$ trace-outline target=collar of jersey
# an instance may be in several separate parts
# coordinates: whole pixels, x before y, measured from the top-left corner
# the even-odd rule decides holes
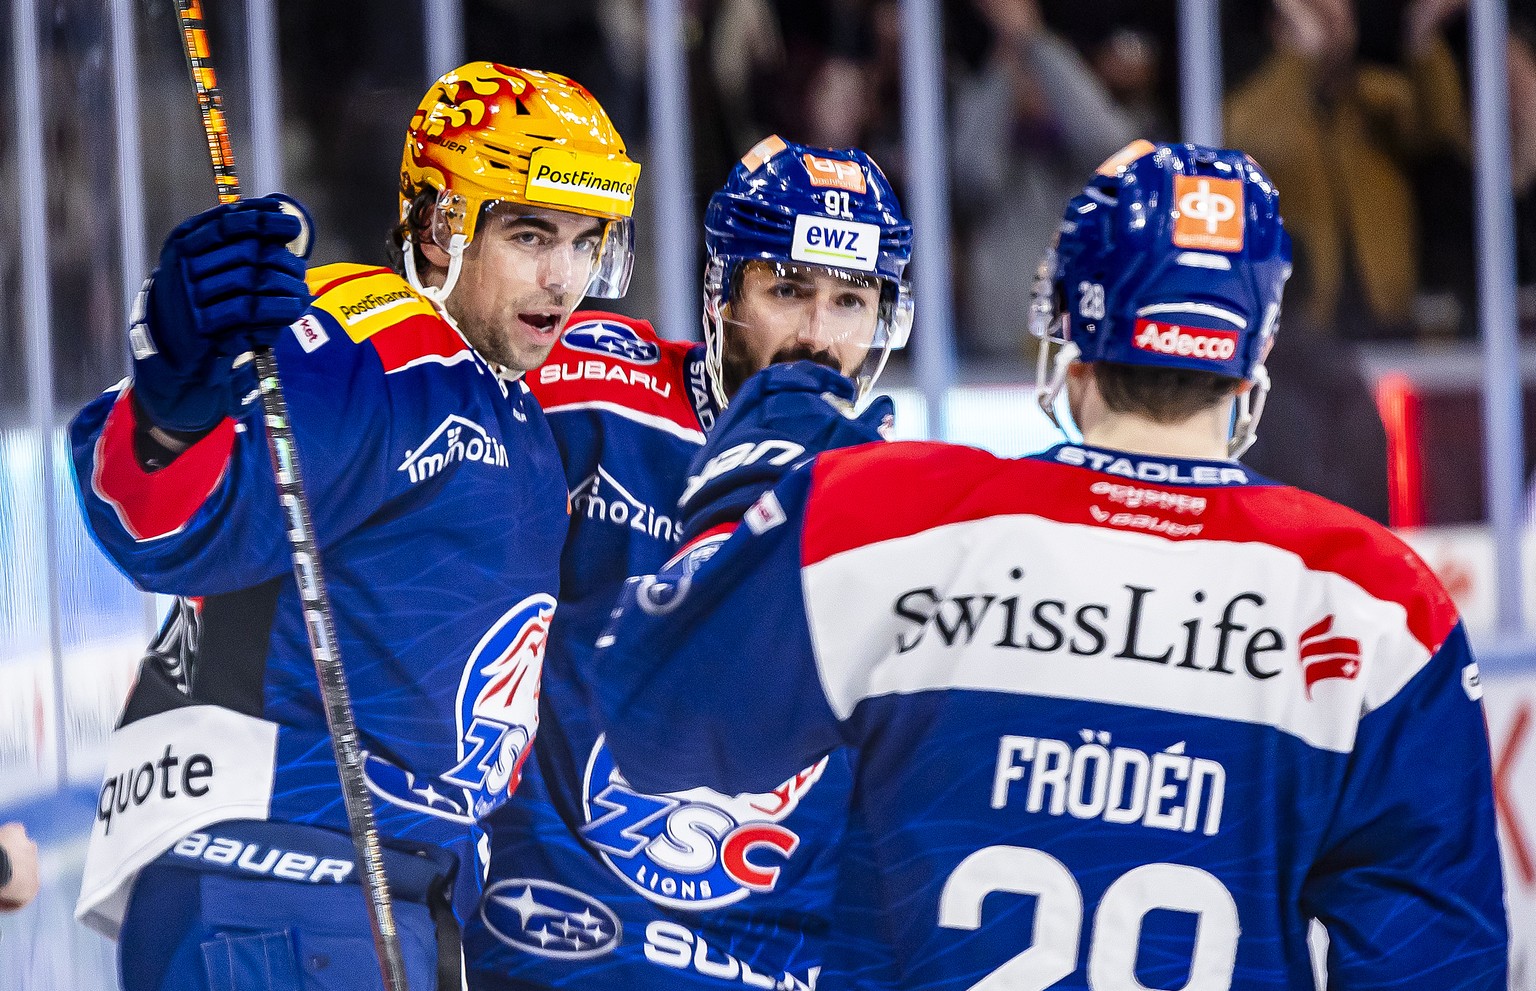
[[[1153,456],[1086,444],[1061,443],[1033,457],[1054,463],[1072,464],[1059,456],[1060,452],[1071,450],[1083,452],[1086,462],[1081,466],[1101,473],[1137,481],[1152,481],[1151,475],[1166,473],[1169,477],[1167,484],[1201,487],[1225,487],[1266,482],[1237,461],[1229,459],[1194,459]],[[1196,481],[1195,468],[1217,469],[1208,473],[1211,480]],[[1166,472],[1147,472],[1141,469],[1144,464],[1162,467]],[[1237,478],[1230,469],[1237,469],[1243,477]],[[1130,471],[1110,470],[1110,465]]]

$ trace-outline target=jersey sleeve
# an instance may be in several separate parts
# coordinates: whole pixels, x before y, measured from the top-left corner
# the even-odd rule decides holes
[[[87,524],[104,552],[141,588],[167,594],[208,595],[243,589],[278,576],[290,569],[286,532],[259,402],[252,400],[237,418],[228,418],[163,468],[151,471],[140,465],[134,447],[137,416],[130,383],[91,402],[71,423],[70,437],[77,487]],[[380,357],[374,347],[352,341],[331,314],[312,308],[274,347],[316,535],[322,548],[353,529],[381,506],[391,483],[391,456],[398,455],[391,437],[391,417]]]
[[[658,794],[702,785],[727,794],[768,791],[844,742],[839,722],[822,688],[801,580],[801,530],[812,474],[801,468],[749,511],[743,525],[702,534],[656,575],[629,579],[608,631],[599,641],[593,678],[595,700],[618,765],[634,788]]]
[[[1330,937],[1328,966],[1330,991],[1416,987],[1501,991],[1507,984],[1508,938],[1495,820],[1489,747],[1475,667],[1462,624],[1458,622],[1430,660],[1391,700],[1362,716],[1339,807],[1319,859],[1303,883],[1303,907],[1326,926]]]

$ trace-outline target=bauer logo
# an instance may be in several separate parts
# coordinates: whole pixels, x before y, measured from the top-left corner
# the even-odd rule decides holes
[[[796,218],[791,249],[791,258],[796,261],[868,271],[875,270],[879,250],[880,228],[876,225],[799,213]]]
[[[660,350],[657,344],[644,340],[634,328],[620,321],[596,319],[584,321],[568,328],[563,335],[563,343],[571,349],[620,359],[638,364],[654,364],[658,359]]]
[[[549,625],[557,602],[549,595],[540,593],[527,597],[505,613],[481,640],[467,663],[458,693],[459,763],[441,776],[444,781],[467,789],[473,795],[472,814],[479,819],[500,804],[515,790],[538,725],[538,695]]]
[[[617,915],[599,900],[572,888],[539,879],[514,878],[497,882],[487,889],[480,906],[480,916],[492,933],[504,943],[541,957],[569,960],[589,959],[602,956],[612,951],[621,941],[622,927]]]
[[[478,424],[464,417],[455,414],[449,416],[416,448],[408,452],[397,470],[407,473],[413,484],[433,477],[452,465],[460,462],[479,463],[504,469],[510,465],[505,446]]]
[[[1242,251],[1244,232],[1244,192],[1241,180],[1177,175],[1173,178],[1175,204],[1173,242],[1178,247],[1225,252]]]
[[[602,737],[598,739],[587,765],[583,793],[587,823],[579,829],[585,841],[597,850],[606,864],[632,888],[653,902],[674,908],[703,909],[735,903],[755,892],[773,891],[778,884],[783,866],[800,846],[800,836],[782,824],[824,772],[828,761],[824,759],[767,794],[728,796],[703,788],[664,795],[648,795],[631,789],[615,765]]]
[[[592,210],[606,214],[628,217],[632,213],[636,183],[641,165],[632,162],[612,160],[601,156],[547,147],[534,151],[530,158],[526,197],[531,201]]]
[[[1135,326],[1133,345],[1138,349],[1172,357],[1183,357],[1211,361],[1229,361],[1237,354],[1238,332],[1196,327],[1139,319]]]

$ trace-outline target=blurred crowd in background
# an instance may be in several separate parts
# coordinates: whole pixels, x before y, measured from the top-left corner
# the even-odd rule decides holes
[[[1282,383],[1264,433],[1299,434],[1308,453],[1261,441],[1251,462],[1386,519],[1385,452],[1374,400],[1352,356],[1359,346],[1390,342],[1422,347],[1476,337],[1466,0],[1227,0],[1222,4],[1225,143],[1251,152],[1278,184],[1295,245],[1296,268],[1271,369]],[[1030,377],[1026,310],[1032,274],[1055,229],[1064,203],[1097,164],[1134,138],[1179,138],[1177,0],[948,0],[943,4],[951,162],[956,346],[968,376],[1021,381]],[[864,147],[881,163],[900,193],[925,180],[904,162],[901,122],[902,41],[898,0],[684,0],[696,213],[744,150],[768,133],[818,145]],[[278,2],[285,187],[313,208],[322,234],[317,260],[385,261],[404,126],[431,75],[423,64],[421,6],[416,0],[340,3]],[[79,189],[111,171],[111,143],[73,119],[70,108],[103,115],[111,96],[99,4],[56,0],[43,89],[59,101],[49,115],[49,195],[55,300],[56,393],[81,400],[116,377],[124,344],[109,196]],[[644,0],[464,0],[465,56],[566,72],[597,94],[640,161],[648,159]],[[1517,204],[1521,323],[1528,334],[1536,327],[1536,0],[1511,0],[1508,54],[1513,161],[1508,180]],[[197,147],[196,123],[167,2],[138,3],[146,148]],[[209,199],[205,162],[196,154],[166,153],[145,173],[150,243]],[[239,145],[243,30],[239,3],[208,7]],[[626,312],[654,315],[656,240],[642,174],[641,252]],[[9,129],[0,140],[0,187],[13,197],[34,192],[16,178]],[[13,310],[16,258],[5,257],[0,272]],[[0,361],[0,396],[20,374]],[[672,337],[697,333],[689,328],[661,328]],[[7,319],[0,335],[16,335],[17,320]]]

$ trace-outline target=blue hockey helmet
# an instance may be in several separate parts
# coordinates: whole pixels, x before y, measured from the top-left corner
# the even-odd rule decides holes
[[[1278,323],[1283,288],[1291,270],[1291,243],[1278,210],[1278,191],[1254,160],[1242,152],[1188,144],[1155,144],[1137,140],[1104,163],[1067,206],[1056,242],[1037,272],[1030,317],[1031,330],[1042,338],[1037,386],[1041,403],[1051,415],[1069,363],[1074,360],[1202,371],[1255,383],[1241,398],[1230,450],[1237,457],[1251,444],[1269,381],[1262,363]],[[1048,377],[1049,339],[1063,344]]]
[[[878,283],[881,291],[878,312],[869,339],[863,360],[854,376],[861,398],[868,394],[892,350],[905,346],[913,317],[912,294],[905,273],[911,255],[912,229],[887,178],[871,158],[859,149],[826,149],[791,143],[773,135],[761,140],[733,168],[723,188],[712,195],[705,216],[706,263],[703,316],[707,366],[715,396],[722,405],[727,401],[723,371],[729,308],[745,264],[762,261],[785,271],[813,269],[856,284]]]

